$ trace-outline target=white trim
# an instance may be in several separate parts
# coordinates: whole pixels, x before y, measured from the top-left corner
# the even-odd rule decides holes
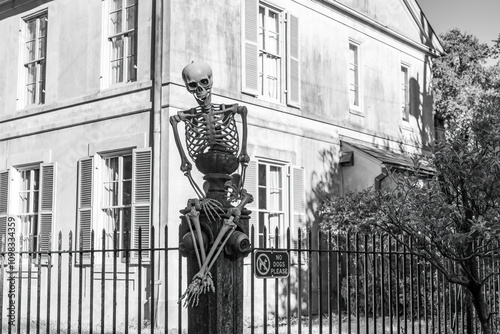
[[[26,87],[26,79],[27,75],[25,66],[26,52],[25,46],[27,33],[27,21],[31,20],[43,15],[47,15],[47,21],[48,23],[48,7],[46,7],[29,13],[21,17],[19,21],[19,31],[18,40],[19,50],[18,59],[19,63],[18,68],[17,93],[16,98],[16,109],[18,110],[30,107],[44,105],[46,101],[42,103],[27,104]],[[48,39],[48,31],[50,28],[47,23],[47,34],[45,37],[45,69],[47,69]],[[44,78],[45,87],[46,87],[47,71],[46,72]],[[36,79],[38,81],[38,75]],[[37,94],[39,99],[38,92]]]
[[[363,82],[362,59],[362,54],[361,47],[362,43],[349,37],[348,41],[347,58],[346,56],[347,64],[347,88],[349,108],[350,113],[361,116],[364,116],[363,101]],[[351,86],[350,77],[350,50],[352,44],[356,49],[356,61],[355,65],[357,70],[356,72],[357,80],[357,93],[358,105],[351,104],[350,97],[350,84]]]
[[[411,111],[410,81],[411,75],[410,76],[411,66],[407,62],[401,61],[398,70],[399,78],[398,83],[399,81],[399,109],[400,115],[399,117],[403,123],[403,126],[409,126]],[[401,77],[403,67],[406,71],[406,76],[405,80],[406,90],[405,100],[406,101],[402,101],[402,96],[401,92],[403,83]],[[403,116],[401,107],[403,103],[405,103],[407,110]],[[407,118],[404,117],[407,115]]]

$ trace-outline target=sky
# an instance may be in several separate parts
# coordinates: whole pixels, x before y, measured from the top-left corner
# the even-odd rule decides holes
[[[438,35],[447,31],[453,28],[458,28],[463,32],[474,35],[478,38],[481,43],[485,43],[492,45],[492,40],[497,39],[500,33],[500,0],[417,0],[431,26]]]

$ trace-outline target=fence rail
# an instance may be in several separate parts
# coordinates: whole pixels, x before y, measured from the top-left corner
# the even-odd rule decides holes
[[[286,278],[255,278],[253,251],[266,249],[266,240],[270,237],[264,228],[262,247],[255,247],[245,262],[244,333],[472,333],[480,333],[479,325],[466,291],[451,283],[430,264],[410,253],[396,239],[383,235],[337,234],[298,230],[293,241],[290,230],[286,230],[285,245],[278,245],[280,249],[288,251],[291,259],[289,274]],[[187,285],[185,274],[185,259],[180,255],[178,247],[169,247],[169,231],[166,227],[162,234],[151,231],[149,248],[129,248],[129,237],[116,231],[110,235],[104,232],[92,235],[90,249],[83,249],[83,240],[76,241],[71,231],[66,239],[60,232],[57,238],[57,247],[49,247],[53,251],[43,252],[33,247],[35,238],[29,237],[29,249],[22,248],[23,237],[16,238],[16,244],[7,239],[0,253],[0,333],[187,333],[187,310],[177,302]],[[495,313],[500,310],[500,281],[498,276],[492,276],[483,291]],[[479,270],[491,269],[498,272],[500,268],[499,262],[484,262]],[[256,232],[251,228],[251,239],[256,246]],[[112,238],[112,249],[106,249],[108,238]],[[274,240],[279,240],[279,231],[275,230]],[[155,240],[163,241],[155,246]]]

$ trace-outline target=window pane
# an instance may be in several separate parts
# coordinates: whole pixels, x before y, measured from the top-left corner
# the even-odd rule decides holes
[[[35,64],[31,64],[27,65],[27,84],[34,84],[36,81],[36,73],[37,73]]]
[[[259,209],[266,209],[267,207],[267,199],[266,188],[259,187],[258,191],[259,193],[259,199],[258,203],[259,205]]]
[[[46,68],[45,61],[41,61],[39,65],[40,74],[39,79],[38,85],[39,89],[39,99],[38,103],[42,103],[44,102],[45,92],[45,70]]]
[[[36,56],[35,47],[35,42],[34,40],[32,41],[28,41],[26,44],[26,62],[30,62],[34,60],[35,60]]]
[[[264,25],[265,13],[265,9],[262,7],[260,7],[259,10],[259,16],[258,20],[259,20],[258,39],[258,45],[260,50],[264,50],[265,49],[264,40],[264,31],[265,27]]]
[[[132,178],[132,156],[130,155],[126,155],[128,156],[123,156],[123,178],[124,180],[128,180]]]
[[[265,50],[276,55],[280,54],[279,53],[279,14],[275,12],[269,11],[268,22],[267,27],[266,25],[267,31],[267,39],[265,42]]]
[[[116,229],[119,229],[119,209],[103,209],[103,210],[106,215],[105,230],[109,233],[110,233]]]
[[[123,205],[130,205],[131,203],[131,197],[132,181],[123,181],[123,191],[122,195]]]
[[[113,157],[115,158],[108,158],[105,160],[105,164],[107,169],[107,174],[105,178],[105,181],[113,181],[118,180],[119,161],[117,157]]]
[[[118,11],[110,13],[110,27],[109,29],[110,35],[114,35],[118,34],[122,32],[122,15],[121,11]]]
[[[43,37],[38,40],[39,41],[38,46],[38,58],[45,58],[46,54],[46,37]]]
[[[131,221],[131,209],[129,208],[124,208],[122,211],[121,234],[121,238],[120,238],[122,242],[120,246],[122,248],[130,248],[131,243],[130,241]]]
[[[131,231],[131,207],[122,209],[122,220],[121,225],[122,231]]]
[[[265,213],[260,212],[259,215],[259,224],[258,228],[259,238],[259,245],[262,246],[264,245],[264,234],[263,236],[265,223]],[[269,231],[266,232],[269,233]]]
[[[258,91],[260,95],[264,95],[263,89],[264,85],[264,75],[263,71],[264,67],[264,60],[266,57],[261,51],[259,54],[258,67],[258,71],[259,75],[258,80]]]
[[[47,16],[41,16],[40,19],[40,28],[39,37],[45,37],[47,34],[46,29],[47,31],[47,24],[48,20]]]
[[[111,66],[112,82],[115,83],[123,81],[123,39],[120,35],[120,37],[114,38],[111,44],[112,52]]]
[[[275,187],[281,188],[282,186],[282,168],[277,166],[270,166],[270,187],[272,187],[277,188]]]
[[[118,205],[118,183],[117,181],[115,182],[104,182],[103,206],[104,207],[106,208],[116,206]]]
[[[31,207],[30,209],[32,210],[31,213],[37,213],[38,211],[39,191],[34,191],[33,194],[33,201],[31,203]]]
[[[282,190],[280,189],[271,189],[270,194],[270,205],[269,210],[272,211],[282,211]]]
[[[280,63],[280,59],[275,57],[269,54],[266,58],[266,69],[267,77],[266,75],[267,92],[266,96],[273,99],[278,99],[279,82],[278,80],[280,69],[279,71]]]
[[[127,72],[128,74],[127,81],[132,81],[136,79],[136,70],[135,49],[135,34],[131,32],[127,38]]]
[[[35,96],[36,85],[34,84],[29,84],[31,85],[27,85],[27,89],[26,94],[27,94],[26,98],[26,102],[29,106],[29,104],[33,104],[35,103],[36,95]]]
[[[19,195],[19,208],[20,214],[27,213],[29,209],[29,193],[27,192],[20,192]]]
[[[266,184],[266,165],[260,164],[258,166],[258,185],[261,186],[265,186]]]
[[[121,60],[117,60],[119,61],[114,61],[111,63],[112,75],[112,83],[124,82],[123,81],[123,61]]]
[[[136,6],[131,6],[133,7],[128,7],[126,10],[126,30],[131,30],[135,28],[136,12]]]
[[[27,22],[27,41],[35,40],[36,36],[36,19],[32,20]]]
[[[349,47],[349,62],[353,64],[357,64],[357,46],[353,44],[350,44]]]
[[[122,59],[123,57],[123,39],[120,35],[120,37],[113,38],[112,43],[112,60]]]
[[[111,11],[120,10],[122,8],[122,4],[123,0],[112,0],[110,5],[110,9]]]

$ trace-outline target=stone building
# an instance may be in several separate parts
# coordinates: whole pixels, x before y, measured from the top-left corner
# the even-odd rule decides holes
[[[145,231],[141,246],[148,247],[151,225],[159,232],[169,226],[169,246],[178,246],[179,211],[194,194],[188,181],[179,170],[180,161],[168,120],[170,116],[196,105],[193,98],[186,90],[180,74],[184,66],[195,60],[210,63],[214,74],[213,101],[217,103],[237,103],[248,108],[249,137],[248,148],[252,161],[247,172],[246,187],[257,199],[248,209],[252,210],[251,223],[259,237],[255,246],[262,245],[264,225],[268,230],[314,226],[316,221],[315,210],[324,193],[354,190],[377,184],[386,165],[407,164],[404,153],[424,154],[435,133],[430,84],[432,60],[442,52],[442,47],[416,0],[359,1],[349,0],[240,0],[236,1],[118,0],[0,0],[0,234],[7,234],[7,217],[15,218],[16,234],[26,238],[15,243],[26,250],[31,246],[27,235],[35,235],[32,247],[57,250],[57,233],[64,235],[62,249],[69,248],[68,233],[74,232],[73,249],[81,239],[85,248],[91,244],[91,230],[96,231],[95,248],[112,247],[112,230],[117,228],[121,247],[138,247],[137,229]],[[176,319],[178,307],[176,295],[164,301],[164,276],[160,266],[151,280],[157,283],[157,303]],[[267,246],[283,245],[283,236],[266,240]],[[155,233],[156,245],[164,244],[164,233]],[[135,277],[141,269],[147,277],[148,269],[134,267],[131,277]],[[126,284],[121,270],[119,290]],[[146,294],[139,304],[149,307]],[[123,231],[131,231],[129,246]],[[112,275],[107,266],[104,276]],[[103,240],[99,232],[107,230]],[[179,270],[171,260],[172,270]]]

